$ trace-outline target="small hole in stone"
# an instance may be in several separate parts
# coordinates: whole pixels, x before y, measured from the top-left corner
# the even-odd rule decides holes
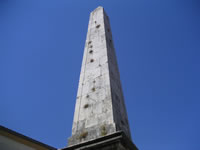
[[[92,54],[93,52],[93,50],[90,50],[89,53]]]
[[[85,104],[84,107],[85,109],[89,107],[89,104]]]
[[[91,44],[92,42],[93,41],[89,41],[88,44]]]
[[[94,86],[92,89],[93,93],[95,90]]]
[[[96,20],[95,23],[97,23]]]
[[[94,62],[94,59],[91,59],[90,61],[91,63]]]
[[[101,27],[100,26],[100,24],[95,27],[97,28]]]
[[[87,95],[86,98],[89,98],[89,95]]]
[[[97,82],[95,81],[94,79],[93,83]]]
[[[94,47],[92,46],[91,44],[90,48]]]

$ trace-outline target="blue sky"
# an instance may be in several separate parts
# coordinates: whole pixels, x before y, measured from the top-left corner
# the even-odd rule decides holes
[[[131,130],[134,143],[142,150],[199,150],[200,128],[200,28],[200,0],[194,0],[93,0],[0,0],[0,124],[13,130],[57,148],[61,148],[66,146],[67,140],[70,136],[80,70],[89,17],[89,13],[100,5],[104,7],[110,18],[113,35],[118,61]]]

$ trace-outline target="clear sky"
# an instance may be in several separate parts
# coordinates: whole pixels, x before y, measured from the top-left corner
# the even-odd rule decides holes
[[[66,146],[67,140],[70,136],[79,77],[90,12],[100,5],[104,7],[110,19],[124,93],[133,140],[140,150],[199,150],[200,146],[199,142],[200,136],[200,0],[0,0],[0,124],[13,130],[57,148],[62,148]]]

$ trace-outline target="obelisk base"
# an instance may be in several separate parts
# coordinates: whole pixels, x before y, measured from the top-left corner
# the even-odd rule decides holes
[[[126,136],[126,135],[121,131],[114,133],[103,137],[92,140],[78,144],[67,147],[62,149],[63,150],[138,150],[138,149]]]

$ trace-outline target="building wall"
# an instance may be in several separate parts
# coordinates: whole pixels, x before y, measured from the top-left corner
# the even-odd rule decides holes
[[[36,149],[31,147],[18,142],[14,140],[4,136],[0,135],[0,150],[36,150]]]
[[[35,140],[29,137],[23,135],[7,128],[0,125],[0,150],[56,150],[56,148],[54,148],[45,144]]]

